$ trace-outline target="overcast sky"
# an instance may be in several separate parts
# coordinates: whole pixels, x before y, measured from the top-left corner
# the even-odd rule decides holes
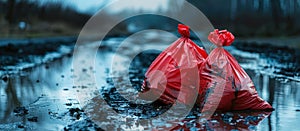
[[[149,10],[154,11],[160,8],[160,9],[165,10],[168,8],[168,1],[170,0],[151,0],[151,2],[146,2],[142,0],[131,0],[131,2],[130,3],[122,1],[123,0],[65,0],[65,3],[69,4],[73,6],[79,10],[79,11],[91,13],[95,13],[99,8],[103,7],[103,5],[113,2],[118,2],[118,5],[114,7],[111,7],[110,10],[112,12],[119,12],[125,10],[123,9],[128,9],[141,10],[141,9],[145,10]]]

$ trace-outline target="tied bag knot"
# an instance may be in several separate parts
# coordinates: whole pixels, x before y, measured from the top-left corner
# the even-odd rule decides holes
[[[214,30],[214,31],[209,34],[208,39],[214,44],[219,47],[226,46],[230,46],[232,42],[233,42],[235,38],[233,34],[226,30],[222,30],[220,31],[217,29]]]
[[[187,38],[191,37],[190,36],[189,26],[184,25],[182,24],[178,24],[178,32],[180,33],[181,37]]]

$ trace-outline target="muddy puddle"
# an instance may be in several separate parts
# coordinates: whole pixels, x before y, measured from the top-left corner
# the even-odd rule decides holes
[[[179,113],[177,110],[169,111],[172,105],[163,105],[159,103],[135,104],[141,102],[134,97],[138,94],[143,77],[148,67],[158,54],[158,51],[148,51],[134,55],[131,59],[130,51],[134,45],[121,49],[125,50],[121,54],[115,53],[114,46],[124,39],[112,39],[105,40],[111,46],[102,46],[98,49],[95,43],[80,48],[98,50],[96,54],[92,52],[80,52],[76,56],[68,55],[61,56],[62,58],[53,60],[25,70],[18,70],[16,73],[7,75],[2,72],[0,83],[0,130],[151,130],[155,129],[162,130],[262,130],[299,130],[298,124],[300,120],[300,82],[298,69],[299,59],[294,58],[295,52],[290,54],[287,52],[283,59],[282,52],[269,54],[265,52],[261,52],[250,50],[243,50],[238,47],[227,48],[237,59],[252,79],[260,96],[271,104],[276,110],[272,112],[225,112],[214,113],[210,119],[201,118],[202,114],[198,113],[196,106],[182,119],[178,119],[180,113],[186,113],[185,109],[183,105],[178,105]],[[125,74],[113,70],[127,71]],[[74,57],[79,57],[76,62],[73,61]],[[291,56],[292,59],[286,58],[287,54]]]

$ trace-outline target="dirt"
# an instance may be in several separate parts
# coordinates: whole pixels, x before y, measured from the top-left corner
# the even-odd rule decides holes
[[[74,37],[56,37],[58,38],[48,39],[41,39],[43,38],[30,40],[26,39],[27,40],[12,40],[8,39],[6,40],[2,40],[0,43],[0,71],[5,71],[9,70],[11,71],[19,69],[30,68],[39,64],[50,62],[54,60],[54,59],[58,59],[62,57],[64,55],[72,55],[70,54],[72,50],[72,49],[75,44],[76,40]]]

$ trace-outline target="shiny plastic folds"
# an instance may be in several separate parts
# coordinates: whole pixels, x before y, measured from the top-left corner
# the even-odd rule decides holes
[[[234,36],[229,32],[225,30],[220,31],[216,30],[208,35],[208,39],[217,46],[209,55],[201,67],[200,77],[201,83],[200,85],[201,89],[206,90],[207,96],[204,101],[205,105],[203,111],[215,109],[221,111],[244,110],[273,110],[272,106],[261,98],[259,97],[254,85],[252,81],[246,72],[242,68],[238,63],[236,59],[227,51],[222,46],[228,46],[234,41]]]
[[[189,105],[190,104],[194,104],[198,94],[200,82],[199,69],[202,64],[206,58],[207,54],[205,50],[197,45],[191,40],[189,38],[190,33],[188,28],[190,27],[180,24],[178,26],[178,31],[181,35],[181,37],[173,43],[158,56],[153,62],[148,69],[145,75],[145,79],[142,87],[143,93],[151,90],[153,94],[159,96],[159,100],[166,104],[170,104],[176,101]]]

